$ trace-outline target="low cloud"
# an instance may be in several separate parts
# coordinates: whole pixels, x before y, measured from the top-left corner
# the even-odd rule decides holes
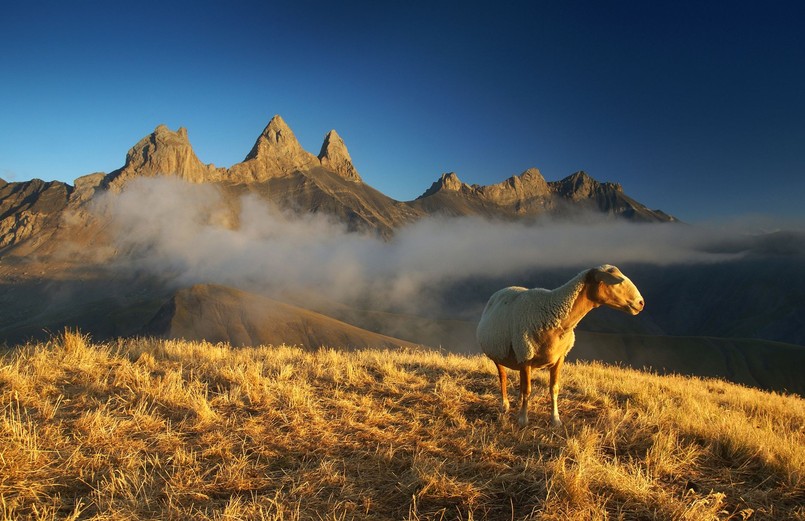
[[[708,225],[631,224],[621,221],[571,223],[542,221],[532,224],[492,221],[481,218],[428,218],[399,230],[390,241],[383,241],[370,234],[349,233],[344,225],[320,214],[293,215],[281,212],[253,194],[235,198],[224,194],[214,185],[190,184],[173,177],[135,179],[119,194],[107,194],[96,203],[94,210],[108,220],[127,269],[135,267],[165,278],[168,284],[184,286],[196,283],[217,283],[272,295],[309,294],[350,305],[367,301],[378,309],[399,309],[413,312],[428,308],[427,289],[476,277],[493,278],[543,269],[567,269],[568,278],[582,268],[606,263],[662,265],[726,262],[743,257],[750,246],[747,223]]]

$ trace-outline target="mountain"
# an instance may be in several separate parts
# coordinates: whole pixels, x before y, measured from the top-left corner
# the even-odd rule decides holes
[[[0,179],[0,251],[12,245],[29,240],[38,244],[50,237],[55,229],[61,225],[60,217],[74,191],[74,187],[58,181],[47,182],[37,179],[25,182],[10,182]]]
[[[208,284],[201,284],[178,290],[160,309],[143,330],[145,334],[162,337],[230,343],[235,346],[270,345],[281,344],[303,346],[313,349],[324,346],[343,349],[417,347],[414,343],[371,332],[318,313],[272,299],[224,286]]]
[[[85,228],[90,217],[84,209],[97,193],[119,193],[134,179],[169,175],[194,183],[213,184],[234,197],[251,192],[284,210],[299,213],[324,213],[348,225],[350,230],[375,233],[389,239],[397,229],[429,215],[467,216],[474,215],[507,220],[552,215],[565,218],[583,212],[635,221],[672,222],[674,218],[660,211],[653,211],[625,195],[619,184],[599,182],[581,171],[559,181],[547,182],[535,167],[500,183],[486,186],[464,184],[455,173],[444,174],[420,197],[412,201],[396,201],[364,183],[356,169],[343,140],[334,129],[326,134],[318,156],[304,150],[285,121],[277,114],[267,124],[242,162],[223,168],[200,162],[183,127],[174,132],[162,124],[128,150],[123,167],[106,174],[96,173],[76,179],[74,185],[36,180],[20,183],[0,182],[0,250],[30,240],[28,251],[41,245],[59,226],[80,221]]]
[[[164,125],[159,125],[150,135],[143,138],[128,151],[124,167],[110,173],[103,181],[103,185],[115,191],[120,191],[129,180],[140,176],[151,177],[168,174],[176,176],[187,181],[197,183],[219,181],[223,179],[227,170],[204,164],[197,157],[188,139],[187,128],[181,127],[175,132],[171,131]]]
[[[537,168],[531,168],[500,183],[484,186],[463,184],[455,173],[444,174],[426,191],[410,204],[425,213],[433,213],[454,216],[481,215],[492,217],[512,218],[533,217],[545,214],[569,217],[586,212],[623,218],[637,222],[674,222],[675,218],[657,210],[651,210],[624,194],[620,183],[600,183],[581,170],[559,181],[547,182]]]
[[[351,158],[343,140],[335,130],[331,130],[326,136],[320,152],[318,158],[322,166],[327,169],[338,174],[345,179],[358,182],[362,181],[352,162]]]
[[[621,184],[608,182],[602,183],[598,182],[583,171],[579,171],[559,181],[548,183],[552,193],[564,203],[563,208],[566,212],[571,205],[576,205],[577,209],[597,211],[624,218],[637,222],[674,222],[675,218],[659,210],[651,210],[624,194]]]
[[[231,167],[227,176],[230,181],[247,183],[264,181],[271,178],[286,176],[298,171],[305,171],[320,165],[319,160],[313,155],[303,149],[292,131],[280,116],[276,115],[271,120],[257,139],[251,150],[243,161]]]

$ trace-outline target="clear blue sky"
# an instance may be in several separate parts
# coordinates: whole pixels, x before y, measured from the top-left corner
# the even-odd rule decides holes
[[[597,179],[622,182],[626,192],[647,205],[692,221],[756,213],[800,219],[805,214],[805,4],[799,1],[743,2],[622,1],[490,3],[471,6],[465,2],[188,2],[76,2],[4,1],[0,18],[0,176],[12,182],[38,178],[68,181],[93,171],[111,171],[123,165],[127,149],[160,124],[188,127],[190,140],[201,161],[227,167],[243,159],[273,114],[281,114],[307,150],[317,154],[325,133],[334,127],[345,140],[358,170],[368,184],[401,201],[416,198],[443,172],[454,171],[467,183],[491,184],[535,165],[551,181],[583,169]]]

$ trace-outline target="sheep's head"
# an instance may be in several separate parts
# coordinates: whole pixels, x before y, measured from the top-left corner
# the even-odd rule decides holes
[[[644,307],[644,300],[639,291],[629,278],[622,274],[617,267],[609,265],[603,265],[589,270],[587,277],[590,298],[595,304],[607,306],[636,316]]]

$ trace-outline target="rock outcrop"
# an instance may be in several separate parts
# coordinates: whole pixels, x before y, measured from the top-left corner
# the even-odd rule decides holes
[[[127,154],[125,165],[121,168],[107,175],[103,182],[104,186],[114,191],[118,191],[131,179],[138,176],[152,177],[162,175],[173,175],[190,182],[197,183],[219,181],[224,178],[225,170],[210,164],[203,164],[196,155],[188,139],[187,130],[182,126],[175,133],[163,125],[159,125],[152,133],[139,141]]]
[[[472,188],[461,181],[453,171],[448,173],[442,174],[440,178],[432,184],[430,188],[423,193],[419,198],[420,199],[434,195],[441,192],[459,192],[463,191],[467,193],[472,193]]]
[[[39,240],[52,233],[58,224],[58,217],[67,204],[73,189],[70,185],[58,181],[46,182],[39,179],[34,179],[30,181],[8,183],[0,179],[0,248],[18,243],[34,236]]]
[[[557,194],[567,199],[574,201],[579,201],[583,199],[587,199],[598,193],[604,192],[615,193],[623,193],[622,185],[615,183],[601,183],[594,179],[583,171],[579,171],[561,180],[551,184],[553,191]]]
[[[353,164],[350,156],[342,139],[335,130],[331,130],[326,136],[321,148],[318,158],[322,167],[336,173],[345,179],[352,181],[360,182],[361,179]]]
[[[599,182],[583,171],[579,171],[559,181],[548,183],[558,203],[559,213],[572,213],[585,210],[597,212],[638,222],[675,222],[675,218],[663,212],[650,209],[625,194],[622,187],[619,183]]]
[[[304,150],[291,130],[279,115],[275,115],[267,125],[242,163],[234,165],[229,169],[228,176],[229,181],[247,183],[260,182],[272,178],[286,176],[299,171],[305,171],[320,165],[319,158]]]
[[[551,206],[551,196],[550,187],[538,169],[531,168],[518,175],[513,176],[500,183],[476,188],[480,195],[489,202],[508,209],[516,215],[534,214],[549,210]]]
[[[74,180],[74,190],[71,195],[69,203],[73,206],[81,205],[89,201],[100,188],[105,180],[106,174],[102,172],[99,172],[79,177]]]

